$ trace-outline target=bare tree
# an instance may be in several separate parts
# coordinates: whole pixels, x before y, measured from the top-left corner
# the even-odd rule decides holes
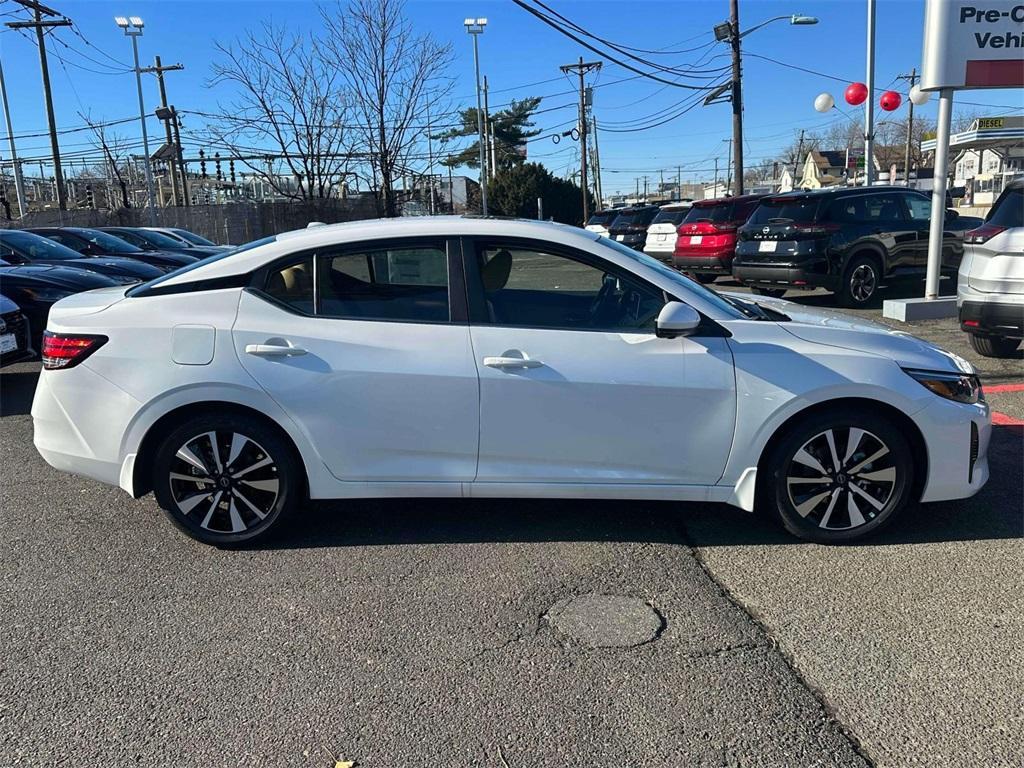
[[[311,35],[293,34],[283,27],[264,22],[257,30],[250,30],[232,44],[215,44],[221,58],[213,64],[210,85],[229,84],[237,87],[237,95],[221,107],[214,123],[205,128],[212,141],[227,148],[230,154],[282,196],[297,199],[329,198],[343,182],[352,158],[345,123],[348,112],[337,65],[322,53],[322,42]],[[296,180],[295,186],[282,182],[278,167]]]
[[[358,147],[368,158],[377,191],[379,208],[385,217],[399,214],[394,184],[402,169],[410,166],[428,133],[428,107],[437,115],[444,111],[438,105],[450,94],[451,82],[445,75],[453,57],[450,44],[438,42],[428,34],[416,34],[405,15],[405,0],[352,0],[346,5],[339,2],[331,12],[321,7],[325,30],[325,49],[344,81],[354,124],[358,124]]]

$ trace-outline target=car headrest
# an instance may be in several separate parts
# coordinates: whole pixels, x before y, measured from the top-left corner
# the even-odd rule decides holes
[[[508,250],[500,250],[481,268],[481,275],[485,291],[492,292],[504,288],[510,276],[512,265],[512,256]]]

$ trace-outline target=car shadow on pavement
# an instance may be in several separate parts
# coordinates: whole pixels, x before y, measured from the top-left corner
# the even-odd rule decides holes
[[[724,504],[579,500],[459,499],[415,499],[411,498],[319,502],[307,505],[275,539],[252,548],[275,549],[445,543],[582,541],[664,543],[699,546],[786,545],[813,546],[793,538],[765,515],[751,514]],[[986,487],[972,499],[914,506],[882,533],[863,542],[864,546],[1021,538],[1024,534],[1022,512],[1021,447],[1024,435],[1020,427],[996,427],[991,448],[992,476]]]
[[[30,370],[26,371],[6,371],[0,378],[0,417],[23,415],[29,415],[39,374],[38,370]]]

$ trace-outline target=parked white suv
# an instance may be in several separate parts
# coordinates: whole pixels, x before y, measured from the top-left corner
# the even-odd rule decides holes
[[[644,247],[644,253],[672,265],[678,234],[677,230],[692,205],[691,201],[670,203],[662,206],[647,230],[647,235]]]
[[[1009,183],[996,201],[982,226],[966,233],[964,254],[959,270],[957,299],[961,328],[969,334],[972,347],[982,355],[990,357],[1008,357],[1015,353],[1024,335],[1024,178],[1017,178]]]

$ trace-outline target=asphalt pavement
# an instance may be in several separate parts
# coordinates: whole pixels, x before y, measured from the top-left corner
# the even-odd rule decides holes
[[[989,397],[1008,422],[993,436],[993,479],[974,500],[919,506],[867,544],[831,548],[795,542],[767,521],[725,506],[654,503],[457,500],[388,500],[311,505],[274,547],[225,552],[189,541],[164,521],[151,497],[135,502],[120,491],[50,469],[32,449],[29,407],[38,364],[13,365],[0,373],[0,649],[0,765],[327,766],[349,759],[362,766],[950,766],[1020,766],[1023,740],[1022,439],[1024,364],[978,358],[948,320],[908,328],[979,363],[986,384],[1007,388]]]

